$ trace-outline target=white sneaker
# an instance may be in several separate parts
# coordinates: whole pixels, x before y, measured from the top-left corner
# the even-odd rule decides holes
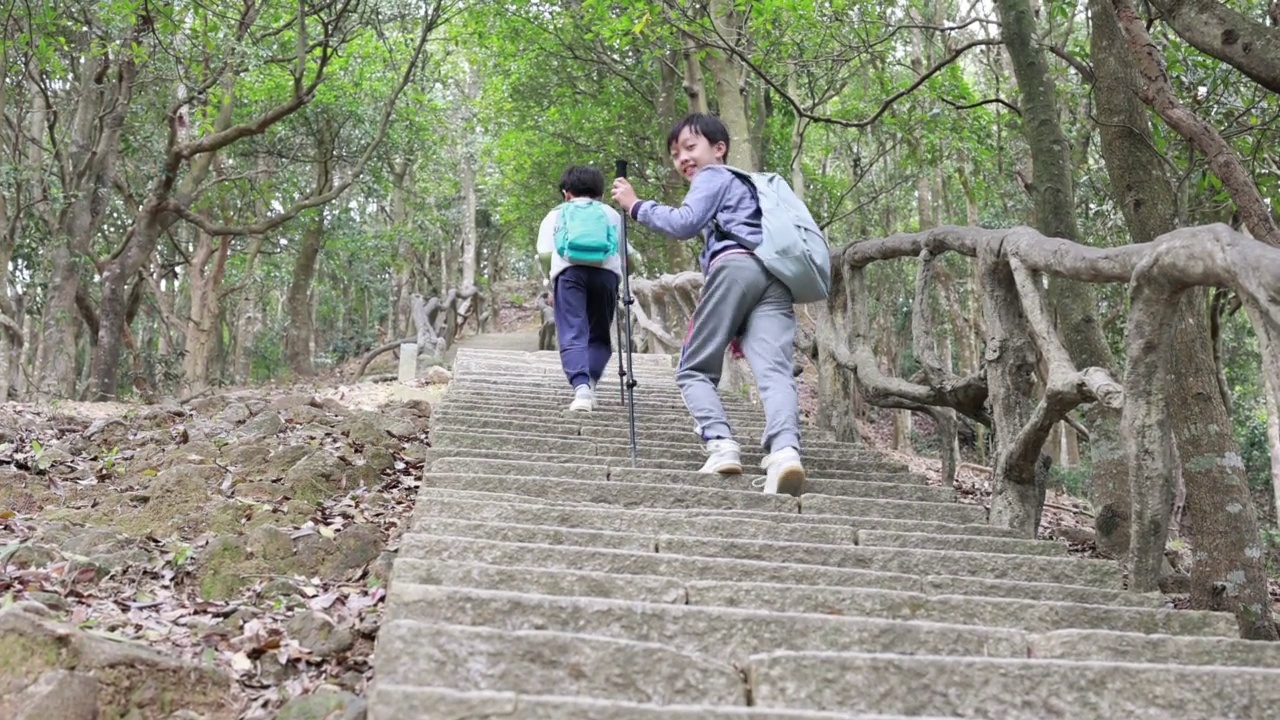
[[[705,450],[709,454],[709,458],[698,472],[703,473],[739,474],[743,471],[740,458],[740,445],[732,439],[714,439],[707,442]]]
[[[799,453],[794,447],[786,447],[770,454],[761,461],[760,465],[766,472],[763,487],[764,494],[785,494],[796,496],[801,494],[806,477]]]
[[[591,387],[587,385],[580,385],[575,388],[574,398],[569,407],[570,411],[589,412],[595,409],[595,398],[594,393]]]

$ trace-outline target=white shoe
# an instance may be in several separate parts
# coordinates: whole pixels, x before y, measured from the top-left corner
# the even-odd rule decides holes
[[[796,496],[801,494],[806,477],[799,453],[794,447],[785,447],[768,455],[761,461],[760,465],[766,472],[763,487],[764,494],[785,494]]]
[[[740,455],[740,446],[736,441],[729,439],[714,439],[707,442],[705,450],[709,454],[709,458],[698,472],[703,473],[734,474],[740,474],[742,470]]]
[[[580,385],[575,388],[574,398],[569,407],[570,411],[585,412],[589,412],[595,409],[595,398],[594,393],[591,387],[587,385]]]

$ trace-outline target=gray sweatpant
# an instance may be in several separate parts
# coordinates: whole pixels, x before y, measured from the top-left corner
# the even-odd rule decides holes
[[[721,377],[725,350],[735,337],[740,338],[743,352],[755,377],[766,417],[766,424],[761,443],[766,454],[789,446],[800,449],[797,392],[793,375],[792,351],[796,325],[792,297],[787,287],[768,272],[753,254],[732,254],[717,259],[706,281],[683,347],[676,379],[684,400],[696,423],[703,440],[732,437],[732,432],[716,387]]]

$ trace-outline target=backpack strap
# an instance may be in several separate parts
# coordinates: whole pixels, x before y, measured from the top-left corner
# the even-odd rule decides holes
[[[732,241],[750,250],[754,250],[758,244],[754,244],[730,232],[717,220],[713,218],[712,223],[713,233],[715,237]],[[723,164],[719,166],[727,170],[736,178],[746,185],[753,198],[759,203],[759,195],[751,179],[751,173],[729,165]]]

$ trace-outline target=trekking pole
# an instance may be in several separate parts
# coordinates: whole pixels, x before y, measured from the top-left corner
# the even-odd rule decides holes
[[[631,307],[634,302],[629,285],[629,264],[627,240],[627,212],[623,212],[619,242],[620,244],[623,291],[623,311],[625,315],[626,333],[626,369],[624,374],[622,367],[622,358],[619,357],[620,380],[624,382],[626,390],[629,418],[630,456],[632,467],[635,467],[637,459],[637,444],[634,399],[634,389],[637,384],[635,380],[632,353],[632,328]],[[616,163],[616,176],[625,178],[627,174],[627,161],[619,159]],[[619,333],[623,327],[619,322]]]

